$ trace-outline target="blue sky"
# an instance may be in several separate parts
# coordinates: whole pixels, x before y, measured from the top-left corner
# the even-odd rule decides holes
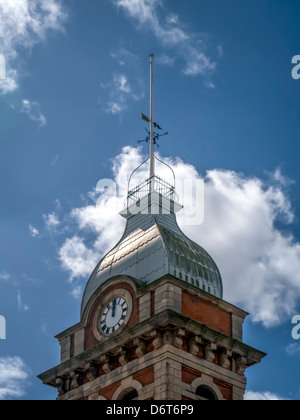
[[[205,220],[201,226],[189,226],[179,217],[183,230],[209,251],[220,267],[224,283],[225,299],[251,312],[245,324],[245,342],[269,354],[261,364],[247,370],[249,398],[300,398],[299,373],[300,342],[292,338],[292,317],[300,313],[300,184],[299,150],[300,81],[292,78],[292,57],[300,54],[299,7],[293,0],[230,0],[190,1],[173,0],[0,0],[0,54],[6,58],[6,80],[0,80],[0,173],[2,198],[0,204],[0,314],[7,319],[7,340],[0,340],[0,399],[54,399],[57,391],[42,386],[36,375],[59,363],[59,345],[53,336],[79,321],[80,301],[82,290],[94,265],[119,238],[124,225],[118,213],[122,208],[123,197],[106,196],[100,207],[95,204],[99,196],[96,187],[98,180],[108,178],[122,186],[126,185],[126,174],[135,168],[148,152],[146,146],[138,148],[137,140],[146,135],[140,113],[149,113],[149,53],[154,53],[154,118],[170,134],[160,140],[159,155],[173,165],[179,180],[185,176],[205,178]]]

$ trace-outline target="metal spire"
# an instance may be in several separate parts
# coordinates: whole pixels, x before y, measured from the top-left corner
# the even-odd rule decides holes
[[[148,134],[146,138],[142,140],[138,140],[138,143],[147,142],[145,143],[150,143],[150,150],[149,157],[146,161],[150,160],[149,181],[149,192],[154,191],[155,181],[156,178],[155,173],[155,159],[158,159],[154,154],[154,146],[159,147],[158,140],[163,136],[168,135],[168,132],[163,132],[163,128],[153,120],[153,60],[154,54],[150,54],[150,120],[146,115],[142,113],[142,119],[150,125],[150,131],[146,127],[145,129]],[[161,133],[154,131],[154,129],[160,131]]]
[[[154,54],[150,54],[150,190],[153,191],[154,189],[154,181],[155,169],[154,164],[155,166],[154,157],[154,149],[153,128],[153,60]]]

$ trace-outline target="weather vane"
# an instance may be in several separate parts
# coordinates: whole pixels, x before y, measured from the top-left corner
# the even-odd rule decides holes
[[[157,145],[158,148],[159,146],[158,141],[160,137],[168,135],[168,132],[160,133],[154,132],[153,130],[153,144]],[[151,133],[146,127],[145,129],[148,134],[148,135],[145,139],[141,140],[137,140],[139,144],[143,142],[149,143],[151,138]],[[159,130],[162,131],[164,130],[160,127],[160,125],[155,122],[153,122],[154,129],[155,128]],[[148,117],[142,113],[142,119],[148,123],[150,123],[150,121]]]

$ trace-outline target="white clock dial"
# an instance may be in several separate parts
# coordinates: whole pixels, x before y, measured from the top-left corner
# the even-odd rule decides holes
[[[115,332],[122,326],[126,317],[128,309],[128,305],[126,300],[122,297],[115,297],[107,304],[101,315],[100,320],[100,328],[102,332],[107,335],[113,334]]]

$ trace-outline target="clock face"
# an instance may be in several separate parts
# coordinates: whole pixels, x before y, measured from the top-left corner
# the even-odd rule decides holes
[[[125,320],[126,316],[128,312],[128,303],[124,297],[115,297],[107,304],[102,313],[100,317],[100,329],[103,334],[108,335],[112,334],[118,330],[123,324]]]

